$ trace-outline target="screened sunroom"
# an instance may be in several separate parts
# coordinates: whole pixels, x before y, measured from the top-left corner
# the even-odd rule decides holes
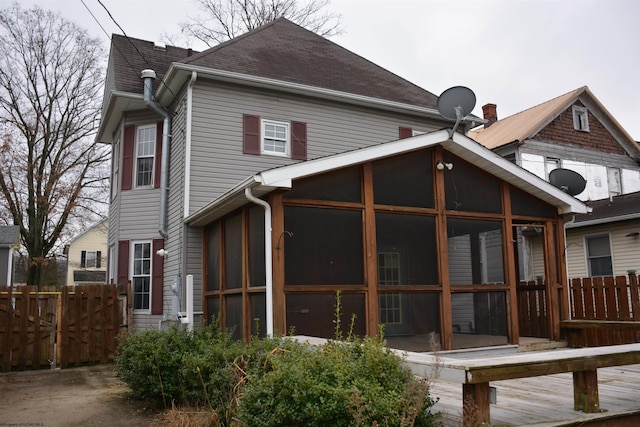
[[[239,340],[257,334],[294,334],[328,338],[335,337],[335,309],[338,293],[341,306],[343,334],[375,335],[384,324],[384,335],[390,347],[413,351],[428,351],[434,337],[443,350],[517,343],[522,335],[559,339],[559,321],[567,311],[566,278],[563,258],[565,215],[585,211],[584,204],[459,134],[452,139],[443,131],[263,172],[242,183],[232,191],[188,219],[192,225],[204,226],[203,310],[207,319],[214,317]]]

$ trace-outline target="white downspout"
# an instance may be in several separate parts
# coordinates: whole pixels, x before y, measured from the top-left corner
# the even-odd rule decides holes
[[[265,236],[264,240],[265,248],[266,301],[266,333],[268,337],[272,337],[274,332],[273,319],[273,292],[272,269],[272,261],[273,257],[272,250],[272,218],[270,205],[265,201],[254,196],[251,192],[251,188],[247,187],[245,190],[245,195],[248,200],[263,207],[265,212],[264,217]]]
[[[153,81],[156,77],[155,71],[148,69],[142,70],[141,77],[144,82],[144,102],[147,107],[160,115],[164,118],[163,127],[162,149],[161,158],[160,201],[159,224],[159,233],[165,240],[168,236],[167,229],[167,212],[168,190],[169,141],[170,136],[171,124],[170,114],[159,104],[153,98],[153,91],[152,87]]]
[[[185,153],[184,190],[183,215],[185,219],[189,214],[190,196],[190,173],[191,149],[192,127],[192,116],[193,108],[192,104],[193,100],[193,89],[197,76],[196,72],[192,70],[191,78],[187,87],[186,121],[185,138]]]

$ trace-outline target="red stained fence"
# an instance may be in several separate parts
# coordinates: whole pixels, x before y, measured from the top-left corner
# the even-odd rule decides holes
[[[628,276],[581,278],[572,279],[570,285],[570,294],[571,320],[561,322],[561,327],[565,332],[570,346],[577,347],[623,344],[640,342],[640,291],[636,274],[631,272]]]
[[[0,287],[0,370],[4,372],[12,370],[39,369],[54,366],[65,367],[108,362],[116,349],[116,340],[121,324],[121,313],[117,285],[88,285],[75,287],[63,287],[61,292],[37,292],[37,287],[25,286],[16,290],[9,287]]]

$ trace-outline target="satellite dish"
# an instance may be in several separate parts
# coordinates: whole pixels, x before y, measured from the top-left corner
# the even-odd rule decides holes
[[[558,188],[572,196],[575,196],[583,192],[586,186],[586,180],[578,173],[571,170],[559,168],[552,170],[549,174],[549,182],[554,186]]]
[[[475,94],[469,88],[461,86],[454,86],[444,91],[439,97],[437,103],[437,107],[439,112],[444,118],[457,121],[448,136],[451,138],[461,121],[472,111],[475,106],[476,100]]]

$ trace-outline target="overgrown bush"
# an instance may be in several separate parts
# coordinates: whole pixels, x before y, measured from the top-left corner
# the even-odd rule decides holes
[[[427,384],[413,377],[405,366],[401,358],[385,347],[383,341],[377,337],[344,341],[331,341],[319,348],[304,344],[297,344],[289,350],[278,351],[268,360],[264,373],[247,381],[239,408],[239,418],[246,426],[290,426],[294,425],[315,426],[427,426],[436,424],[439,417],[428,410],[434,403],[429,395]]]
[[[400,357],[385,347],[382,337],[358,339],[348,335],[347,339],[330,341],[322,346],[313,346],[285,338],[254,338],[247,342],[234,341],[216,325],[188,332],[174,328],[168,331],[146,330],[122,337],[115,362],[121,377],[132,389],[134,396],[167,408],[177,405],[210,409],[220,426],[242,425],[251,427],[268,426],[429,426],[438,424],[438,416],[429,411],[434,402],[429,395],[428,383],[412,376]]]

